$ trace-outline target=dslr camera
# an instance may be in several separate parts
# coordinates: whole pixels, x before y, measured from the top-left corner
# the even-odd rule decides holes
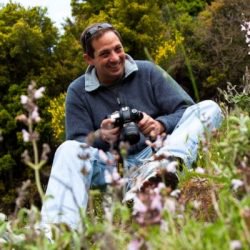
[[[114,124],[115,126],[119,126],[121,129],[121,136],[120,140],[129,142],[131,145],[137,143],[140,139],[140,133],[137,124],[143,117],[143,113],[139,111],[136,109],[130,109],[129,107],[125,106],[126,107],[122,107],[119,111],[116,111],[109,116],[108,118],[112,118],[114,120]]]

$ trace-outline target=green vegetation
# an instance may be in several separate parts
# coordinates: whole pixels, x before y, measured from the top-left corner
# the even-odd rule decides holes
[[[0,5],[0,181],[0,249],[6,249],[199,249],[249,249],[250,240],[250,108],[249,37],[242,25],[250,20],[250,0],[225,0],[203,1],[135,0],[131,1],[121,0],[80,1],[71,0],[73,19],[65,21],[64,32],[61,36],[49,18],[45,9],[38,7],[26,9],[18,4],[10,3],[4,6]],[[39,218],[39,211],[47,181],[54,150],[63,139],[64,107],[63,103],[68,84],[85,71],[86,65],[83,60],[79,37],[86,25],[98,21],[109,21],[122,33],[126,51],[137,59],[151,59],[159,64],[165,69],[196,99],[215,99],[222,107],[225,117],[222,127],[201,142],[199,155],[196,165],[192,171],[184,170],[180,180],[180,193],[174,194],[165,189],[161,189],[161,209],[152,210],[148,208],[143,214],[121,203],[120,186],[116,184],[110,186],[106,195],[93,191],[87,213],[83,215],[83,232],[72,232],[64,225],[53,225],[53,244],[48,240],[44,233],[36,229],[36,223]],[[23,109],[20,99],[33,79],[36,83],[32,90],[45,90],[44,98],[36,100],[41,117],[37,116],[31,125],[22,115]],[[24,129],[33,134],[34,141],[23,143],[26,134]],[[144,197],[149,208],[151,197]],[[48,148],[45,143],[51,146],[51,154]]]

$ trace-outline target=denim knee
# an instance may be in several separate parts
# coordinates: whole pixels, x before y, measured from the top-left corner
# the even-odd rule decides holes
[[[218,128],[221,124],[223,117],[222,111],[218,104],[215,102],[211,100],[206,100],[199,103],[199,104],[201,111],[201,113],[205,113],[206,117],[208,117],[212,122],[213,127]]]

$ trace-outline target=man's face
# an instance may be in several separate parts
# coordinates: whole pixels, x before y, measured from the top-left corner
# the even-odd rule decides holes
[[[85,54],[85,58],[89,65],[93,65],[96,69],[97,75],[100,82],[106,84],[111,84],[116,81],[122,78],[124,73],[125,63],[125,53],[122,45],[119,39],[113,31],[108,31],[99,38],[92,40],[92,46],[94,50],[94,59]]]

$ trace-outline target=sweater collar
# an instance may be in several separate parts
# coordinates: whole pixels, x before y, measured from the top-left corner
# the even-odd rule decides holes
[[[101,86],[101,84],[98,79],[96,73],[95,67],[93,66],[88,66],[86,71],[85,74],[85,90],[88,92],[94,91],[96,89],[100,86]],[[135,62],[132,58],[132,57],[127,54],[126,53],[125,68],[125,74],[124,78],[126,78],[132,73],[138,70],[138,68]]]

